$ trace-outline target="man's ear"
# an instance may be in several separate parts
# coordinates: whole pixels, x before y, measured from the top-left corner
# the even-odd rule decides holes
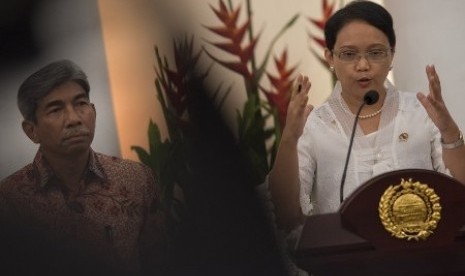
[[[22,123],[22,126],[23,130],[28,137],[35,143],[37,144],[41,141],[40,140],[36,132],[36,126],[34,122],[28,120],[24,120]]]
[[[94,120],[96,120],[96,109],[94,104],[92,103],[90,103],[91,106],[94,112]]]

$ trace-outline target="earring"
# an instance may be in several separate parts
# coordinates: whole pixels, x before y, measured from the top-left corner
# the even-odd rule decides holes
[[[329,69],[331,72],[334,72],[334,67],[332,66],[330,66]]]

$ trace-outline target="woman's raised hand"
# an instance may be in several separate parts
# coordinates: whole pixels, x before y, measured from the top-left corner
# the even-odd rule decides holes
[[[434,65],[426,65],[426,72],[429,83],[429,94],[425,96],[422,92],[417,93],[417,97],[420,101],[430,117],[440,132],[442,137],[446,140],[452,140],[457,139],[459,135],[459,131],[458,127],[454,121],[448,110],[442,97],[440,81]]]
[[[292,89],[291,99],[288,107],[286,121],[286,125],[283,131],[283,135],[282,139],[293,139],[293,141],[297,141],[302,134],[307,119],[309,115],[313,109],[313,105],[308,105],[308,95],[311,85],[308,76],[299,75],[296,80]]]

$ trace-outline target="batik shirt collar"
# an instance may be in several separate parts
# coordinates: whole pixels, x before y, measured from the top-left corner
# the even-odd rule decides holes
[[[34,173],[36,177],[37,184],[41,189],[54,182],[52,180],[56,179],[56,176],[53,170],[47,161],[44,157],[42,151],[39,149],[37,152],[33,162],[34,169]],[[105,186],[108,185],[107,177],[104,171],[102,166],[99,161],[95,152],[91,148],[90,150],[89,162],[86,169],[85,180],[91,175],[96,177],[100,179],[100,183]]]

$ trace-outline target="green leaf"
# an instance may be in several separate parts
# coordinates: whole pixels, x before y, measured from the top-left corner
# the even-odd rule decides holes
[[[139,146],[133,146],[132,145],[131,150],[135,151],[138,156],[139,160],[144,164],[148,166],[153,169],[156,169],[153,158],[152,157],[146,150]],[[158,170],[157,173],[159,173]]]
[[[162,144],[160,132],[158,127],[150,118],[148,130],[148,134],[150,153],[152,154],[156,153],[157,147],[158,147]]]

